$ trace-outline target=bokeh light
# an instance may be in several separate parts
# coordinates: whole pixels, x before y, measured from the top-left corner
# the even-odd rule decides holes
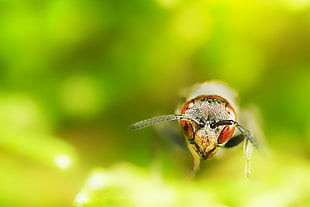
[[[77,194],[77,195],[74,201],[77,203],[77,206],[81,206],[88,203],[89,201],[88,195],[86,191],[83,189]]]
[[[55,158],[54,163],[55,161],[56,166],[57,166],[61,169],[65,169],[69,167],[71,167],[69,166],[73,163],[72,162],[71,158],[66,155],[57,155]]]

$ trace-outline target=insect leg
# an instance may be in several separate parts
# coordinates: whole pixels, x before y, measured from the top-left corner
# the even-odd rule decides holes
[[[226,148],[231,148],[236,146],[242,142],[244,140],[245,136],[242,134],[238,134],[240,135],[237,135],[228,140],[228,142],[223,146]]]
[[[252,160],[253,145],[251,144],[250,143],[249,139],[246,139],[244,145],[244,153],[246,161],[245,162],[245,169],[244,174],[245,178],[250,178],[251,176]]]
[[[231,120],[222,120],[215,123],[213,123],[213,127],[217,126],[226,125],[235,125],[238,130],[244,135],[246,139],[250,141],[254,146],[257,149],[261,151],[263,151],[263,149],[261,145],[258,142],[251,134],[250,132],[241,126],[238,122]]]
[[[244,152],[246,160],[245,167],[245,171],[244,173],[246,178],[249,178],[251,174],[251,167],[252,161],[251,163],[252,158],[253,146],[257,149],[262,152],[266,155],[267,154],[268,155],[267,151],[261,146],[255,138],[251,135],[249,131],[242,127],[238,122],[231,120],[223,120],[212,124],[216,127],[216,126],[225,125],[235,125],[236,127],[242,134],[246,138],[244,146]]]
[[[194,143],[192,143],[188,142],[188,147],[192,155],[193,159],[192,162],[193,160],[192,167],[190,173],[190,178],[194,178],[200,167],[200,162],[201,158],[200,154],[197,150],[197,148]]]
[[[247,139],[248,140],[252,143],[255,148],[261,151],[263,151],[262,147],[258,142],[251,134],[248,130],[245,130],[242,126],[237,123],[239,122],[234,122],[234,123],[237,128]]]

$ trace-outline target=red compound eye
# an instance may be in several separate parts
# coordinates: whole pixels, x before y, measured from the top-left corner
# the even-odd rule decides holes
[[[221,144],[226,142],[230,139],[233,134],[235,129],[235,125],[226,125],[222,131],[218,138],[218,143]],[[236,118],[236,114],[233,108],[230,104],[227,104],[226,108],[226,112],[230,115],[229,116],[228,120],[235,120]]]
[[[190,138],[194,138],[194,130],[192,125],[190,121],[185,120],[181,120],[180,123],[181,126],[185,132]],[[191,100],[187,102],[186,102],[181,111],[181,114],[186,114],[187,110],[188,110],[194,106],[194,102],[195,101]]]

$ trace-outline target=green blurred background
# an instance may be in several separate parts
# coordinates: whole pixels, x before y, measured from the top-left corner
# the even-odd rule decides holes
[[[286,166],[296,170],[296,176],[303,172],[309,172],[310,144],[309,94],[310,84],[310,0],[258,0],[254,1],[204,0],[132,0],[128,1],[96,0],[0,0],[0,202],[0,206],[71,206],[77,194],[83,186],[86,178],[95,167],[109,169],[119,163],[130,163],[143,169],[149,169],[152,162],[152,129],[136,132],[127,131],[128,126],[133,122],[156,115],[172,113],[178,101],[179,91],[195,83],[211,79],[218,79],[226,82],[238,91],[242,106],[253,105],[259,110],[263,129],[269,147],[283,165],[289,160],[298,166]],[[221,176],[210,176],[221,183]],[[234,169],[233,164],[228,164],[228,169]],[[162,147],[169,152],[168,144]],[[171,159],[163,154],[161,159]],[[222,161],[221,165],[227,165],[227,161]],[[304,176],[309,183],[310,177]],[[209,179],[207,174],[203,179]]]

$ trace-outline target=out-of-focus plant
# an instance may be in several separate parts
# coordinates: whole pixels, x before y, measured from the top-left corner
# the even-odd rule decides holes
[[[181,179],[183,180],[175,179],[164,180],[160,179],[152,173],[138,168],[128,164],[120,164],[110,169],[94,169],[81,190],[77,195],[74,202],[76,207],[122,206],[146,207],[187,206],[245,206],[265,206],[270,207],[279,206],[302,206],[310,201],[308,196],[310,180],[308,179],[310,171],[309,167],[306,163],[298,161],[298,165],[291,162],[284,164],[285,163],[268,162],[263,164],[264,168],[264,174],[260,176],[260,179],[246,180],[239,177],[217,177],[217,179],[213,176],[197,180]]]

